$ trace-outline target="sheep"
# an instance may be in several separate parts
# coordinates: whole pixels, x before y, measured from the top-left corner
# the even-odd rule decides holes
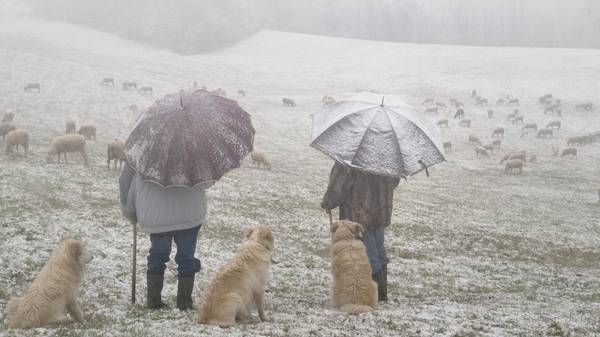
[[[489,153],[488,155],[487,149],[481,146],[477,146],[475,149],[476,157],[485,156],[483,157],[489,158]]]
[[[437,126],[441,128],[449,128],[448,124],[448,120],[446,119],[442,119],[437,122]]]
[[[589,102],[585,102],[587,103],[576,104],[576,105],[575,109],[578,111],[589,111],[593,110],[593,103]]]
[[[504,156],[500,162],[500,164],[502,164],[506,161],[517,159],[521,160],[524,164],[525,166],[526,164],[526,152],[524,151],[520,151],[516,152],[510,153]]]
[[[471,134],[468,139],[469,143],[479,145],[481,145],[481,143],[480,139],[476,136]]]
[[[491,137],[494,138],[498,137],[500,138],[504,138],[505,130],[503,127],[499,127],[495,129],[494,130]]]
[[[523,170],[524,162],[518,159],[514,159],[506,162],[505,167],[505,173],[510,173],[514,172],[515,168],[516,170],[517,168],[522,175]]]
[[[454,119],[460,119],[464,118],[465,114],[465,113],[464,109],[460,108],[456,111],[456,112],[454,116]]]
[[[65,134],[72,134],[76,133],[76,123],[72,121],[67,121],[65,124]]]
[[[495,146],[492,144],[485,144],[481,146],[483,147],[487,150],[492,154],[494,153]]]
[[[492,141],[492,145],[497,149],[500,149],[501,145],[501,140],[497,139]]]
[[[537,132],[536,138],[553,138],[553,135],[554,133],[552,129],[543,129]]]
[[[152,95],[153,93],[153,88],[149,86],[143,86],[138,89],[138,91],[139,93]]]
[[[481,106],[485,105],[488,105],[488,100],[484,98],[480,97],[478,97],[477,96],[475,105]]]
[[[137,89],[137,82],[131,81],[129,82],[123,82],[122,85],[123,90],[126,90]]]
[[[96,128],[94,125],[90,124],[85,124],[87,125],[82,125],[79,129],[78,134],[84,136],[86,140],[96,139]]]
[[[88,159],[85,144],[86,146],[86,140],[82,135],[76,134],[70,134],[68,135],[60,136],[56,138],[50,143],[48,151],[47,159],[48,163],[53,161],[54,156],[58,156],[58,162],[60,162],[60,155],[64,153],[65,164],[67,161],[67,153],[71,153],[76,152],[80,153],[84,161],[84,165],[88,166]]]
[[[503,105],[505,104],[505,100],[502,98],[501,98],[496,101],[496,105]]]
[[[27,131],[23,129],[16,129],[9,132],[6,136],[6,146],[5,151],[7,156],[13,152],[13,148],[16,147],[17,152],[20,144],[24,149],[25,156],[29,155],[28,154],[29,139],[29,135]]]
[[[238,96],[242,97],[246,97],[246,92],[244,90],[240,89],[238,91]]]
[[[579,146],[584,145],[584,139],[581,137],[571,137],[567,139],[567,145],[570,146],[574,145]]]
[[[8,133],[14,130],[16,130],[16,128],[12,123],[8,122],[3,122],[5,123],[0,124],[0,136],[2,136],[3,140],[5,140]]]
[[[516,99],[509,99],[507,103],[507,105],[520,105],[520,102],[518,98],[514,98]]]
[[[424,113],[427,113],[438,114],[438,107],[427,107],[424,111]]]
[[[567,157],[570,159],[572,159],[577,158],[578,152],[577,148],[569,147],[570,148],[566,148],[562,151],[561,158]]]
[[[324,95],[322,99],[321,101],[322,101],[323,106],[328,106],[332,104],[336,103],[336,102],[335,98],[329,95]]]
[[[35,91],[39,93],[40,91],[40,84],[38,83],[29,83],[24,87],[24,91],[26,92],[30,92],[35,90]]]
[[[443,147],[445,152],[448,153],[452,152],[452,143],[449,141],[443,143]]]
[[[271,164],[267,157],[265,153],[258,151],[252,151],[251,153],[251,157],[253,164],[257,165],[260,169],[261,163],[266,169],[271,170]]]
[[[4,113],[2,119],[0,123],[11,122],[13,121],[15,115],[13,114],[15,113]]]
[[[489,119],[493,119],[494,117],[494,111],[492,110],[488,110],[487,113],[487,115]]]
[[[291,99],[287,98],[283,98],[282,101],[283,105],[289,107],[295,107],[296,105],[296,103]]]
[[[551,121],[551,122],[547,124],[546,128],[549,129],[561,129],[561,121]]]
[[[471,120],[469,119],[466,119],[462,120],[459,124],[460,126],[465,127],[471,127]]]
[[[102,86],[113,86],[114,88],[115,83],[114,78],[104,78],[100,84]]]
[[[436,102],[435,104],[438,109],[446,109],[447,107],[447,105],[442,102]]]
[[[513,124],[523,124],[524,122],[524,117],[522,116],[517,116],[513,118],[511,122]]]
[[[119,163],[119,171],[122,167],[122,164],[125,159],[125,152],[124,148],[125,144],[122,140],[116,139],[108,145],[107,148],[107,166],[110,170],[110,164],[111,160],[114,160],[114,169],[118,168],[117,167],[117,160]]]
[[[528,123],[523,126],[522,131],[527,131],[529,130],[538,131],[538,125],[535,123]]]

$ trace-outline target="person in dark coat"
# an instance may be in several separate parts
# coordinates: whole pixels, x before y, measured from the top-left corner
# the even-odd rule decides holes
[[[387,301],[387,268],[388,260],[384,245],[384,228],[390,225],[393,205],[393,190],[399,185],[399,179],[397,178],[376,175],[349,168],[340,163],[336,162],[331,171],[328,187],[321,204],[322,208],[329,210],[339,207],[339,220],[348,220],[359,223],[364,227],[363,241],[366,247],[369,260],[372,270],[372,278],[378,285],[378,293],[379,301]]]

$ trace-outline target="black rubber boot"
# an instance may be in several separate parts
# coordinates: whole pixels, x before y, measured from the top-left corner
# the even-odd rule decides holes
[[[194,276],[188,277],[182,277],[178,277],[177,304],[177,308],[181,310],[188,310],[193,309],[192,295],[194,287]]]
[[[378,301],[381,302],[387,302],[387,268],[383,267],[379,272],[372,275],[372,279],[377,283],[378,287]]]
[[[388,300],[388,296],[387,287],[388,284],[387,279],[387,265],[384,265],[381,271],[382,277],[382,281],[383,287],[381,288],[383,289],[378,291],[379,295],[379,300],[385,302],[389,301]]]
[[[147,273],[147,308],[153,310],[162,309],[168,306],[162,302],[161,298],[161,294],[163,286],[164,274],[159,274]]]

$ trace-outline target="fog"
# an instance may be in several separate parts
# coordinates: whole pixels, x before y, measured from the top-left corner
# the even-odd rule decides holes
[[[185,53],[196,53],[224,47],[243,39],[261,29],[268,29],[342,37],[402,42],[503,46],[600,48],[600,2],[596,0],[484,0],[304,0],[230,0],[208,1],[180,0],[166,1],[158,0],[130,1],[108,0],[28,0],[37,16],[76,23],[117,34],[124,37]]]

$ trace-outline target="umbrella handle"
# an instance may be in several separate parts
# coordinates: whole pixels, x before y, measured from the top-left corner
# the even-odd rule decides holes
[[[421,165],[425,171],[426,172],[426,176],[429,177],[430,177],[430,175],[428,171],[428,169],[424,162],[421,160],[419,160],[418,163],[421,164]]]

